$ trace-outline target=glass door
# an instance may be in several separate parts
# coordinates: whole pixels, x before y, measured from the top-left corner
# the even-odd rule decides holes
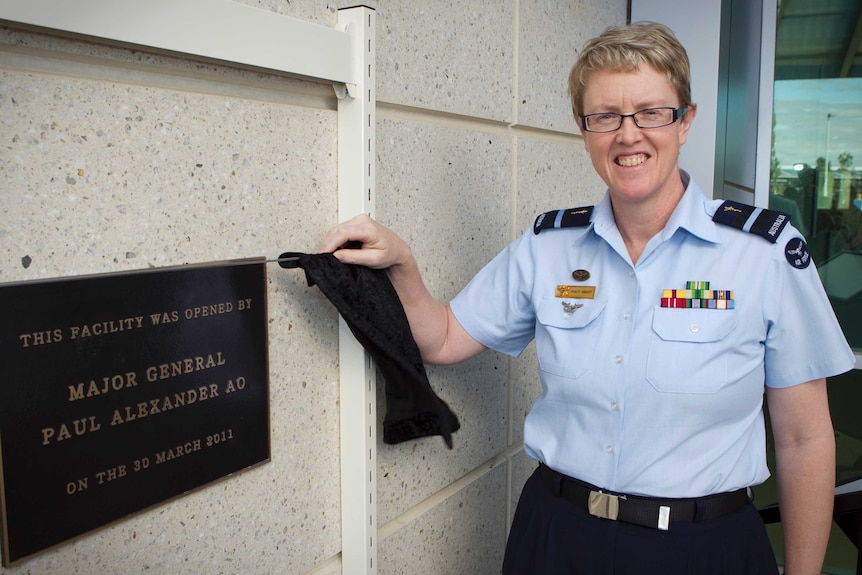
[[[857,354],[857,367],[862,368],[862,200],[862,55],[859,51],[862,33],[862,0],[778,0],[769,206],[791,214],[793,222],[805,235],[825,288],[844,332]],[[829,380],[829,393],[837,444],[837,475],[839,490],[848,489],[862,478],[862,370],[858,369]],[[837,574],[856,573],[856,547],[839,526],[834,525],[824,572]],[[780,525],[770,526],[777,551],[780,545]],[[805,345],[805,334],[800,334],[800,344]],[[854,488],[862,492],[862,484]]]

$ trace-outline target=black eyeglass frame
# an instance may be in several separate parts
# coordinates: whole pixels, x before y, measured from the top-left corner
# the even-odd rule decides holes
[[[665,127],[674,123],[680,119],[688,110],[687,105],[679,108],[663,107],[648,108],[631,114],[620,114],[609,112],[590,114],[579,116],[581,122],[581,126],[585,131],[593,133],[608,133],[616,131],[620,129],[625,118],[630,116],[638,128],[645,129],[651,129]],[[637,115],[654,110],[672,110],[672,118],[668,123],[655,126],[641,126],[637,120]],[[609,130],[592,130],[587,127],[587,118],[591,116],[607,116],[610,115],[615,116],[619,118],[619,123],[616,128]]]

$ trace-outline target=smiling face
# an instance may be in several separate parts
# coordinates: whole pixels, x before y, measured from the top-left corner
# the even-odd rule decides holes
[[[675,123],[659,128],[642,129],[636,126],[632,118],[625,118],[619,130],[607,133],[581,132],[595,169],[608,187],[615,209],[628,205],[654,206],[674,206],[685,191],[678,172],[679,148],[685,143],[688,131],[696,113],[696,107],[690,104],[688,112]],[[631,114],[647,108],[684,106],[667,76],[644,63],[636,71],[616,71],[600,70],[590,73],[583,99],[583,115],[605,112]]]

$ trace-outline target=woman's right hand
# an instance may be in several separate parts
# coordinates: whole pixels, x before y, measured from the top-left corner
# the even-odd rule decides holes
[[[366,215],[359,215],[330,229],[320,247],[320,253],[331,253],[343,263],[361,265],[372,268],[385,269],[399,297],[409,321],[414,338],[426,363],[439,364],[449,364],[459,362],[482,351],[486,348],[470,336],[452,314],[450,308],[437,302],[428,291],[422,280],[418,265],[406,243],[398,235]],[[349,243],[360,243],[359,249],[350,248]]]
[[[378,269],[388,268],[412,262],[413,258],[408,246],[399,236],[367,215],[361,214],[328,230],[319,251],[323,253],[331,253],[342,262],[348,264],[355,264]],[[349,243],[362,244],[356,249],[348,248]]]

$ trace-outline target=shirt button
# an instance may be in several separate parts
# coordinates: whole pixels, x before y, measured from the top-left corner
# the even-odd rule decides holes
[[[612,445],[611,447],[610,445],[606,447],[606,451],[608,454],[612,454],[614,453],[614,449]]]
[[[690,331],[693,333],[695,333],[699,332],[699,326],[696,324],[691,324],[690,327]]]
[[[618,355],[614,359],[614,363],[618,364],[622,363],[623,359],[623,357]]]
[[[617,402],[612,402],[610,408],[615,411],[618,410],[619,407]]]
[[[623,319],[625,320],[629,320],[630,319],[632,314],[629,312],[625,312],[623,315]]]

